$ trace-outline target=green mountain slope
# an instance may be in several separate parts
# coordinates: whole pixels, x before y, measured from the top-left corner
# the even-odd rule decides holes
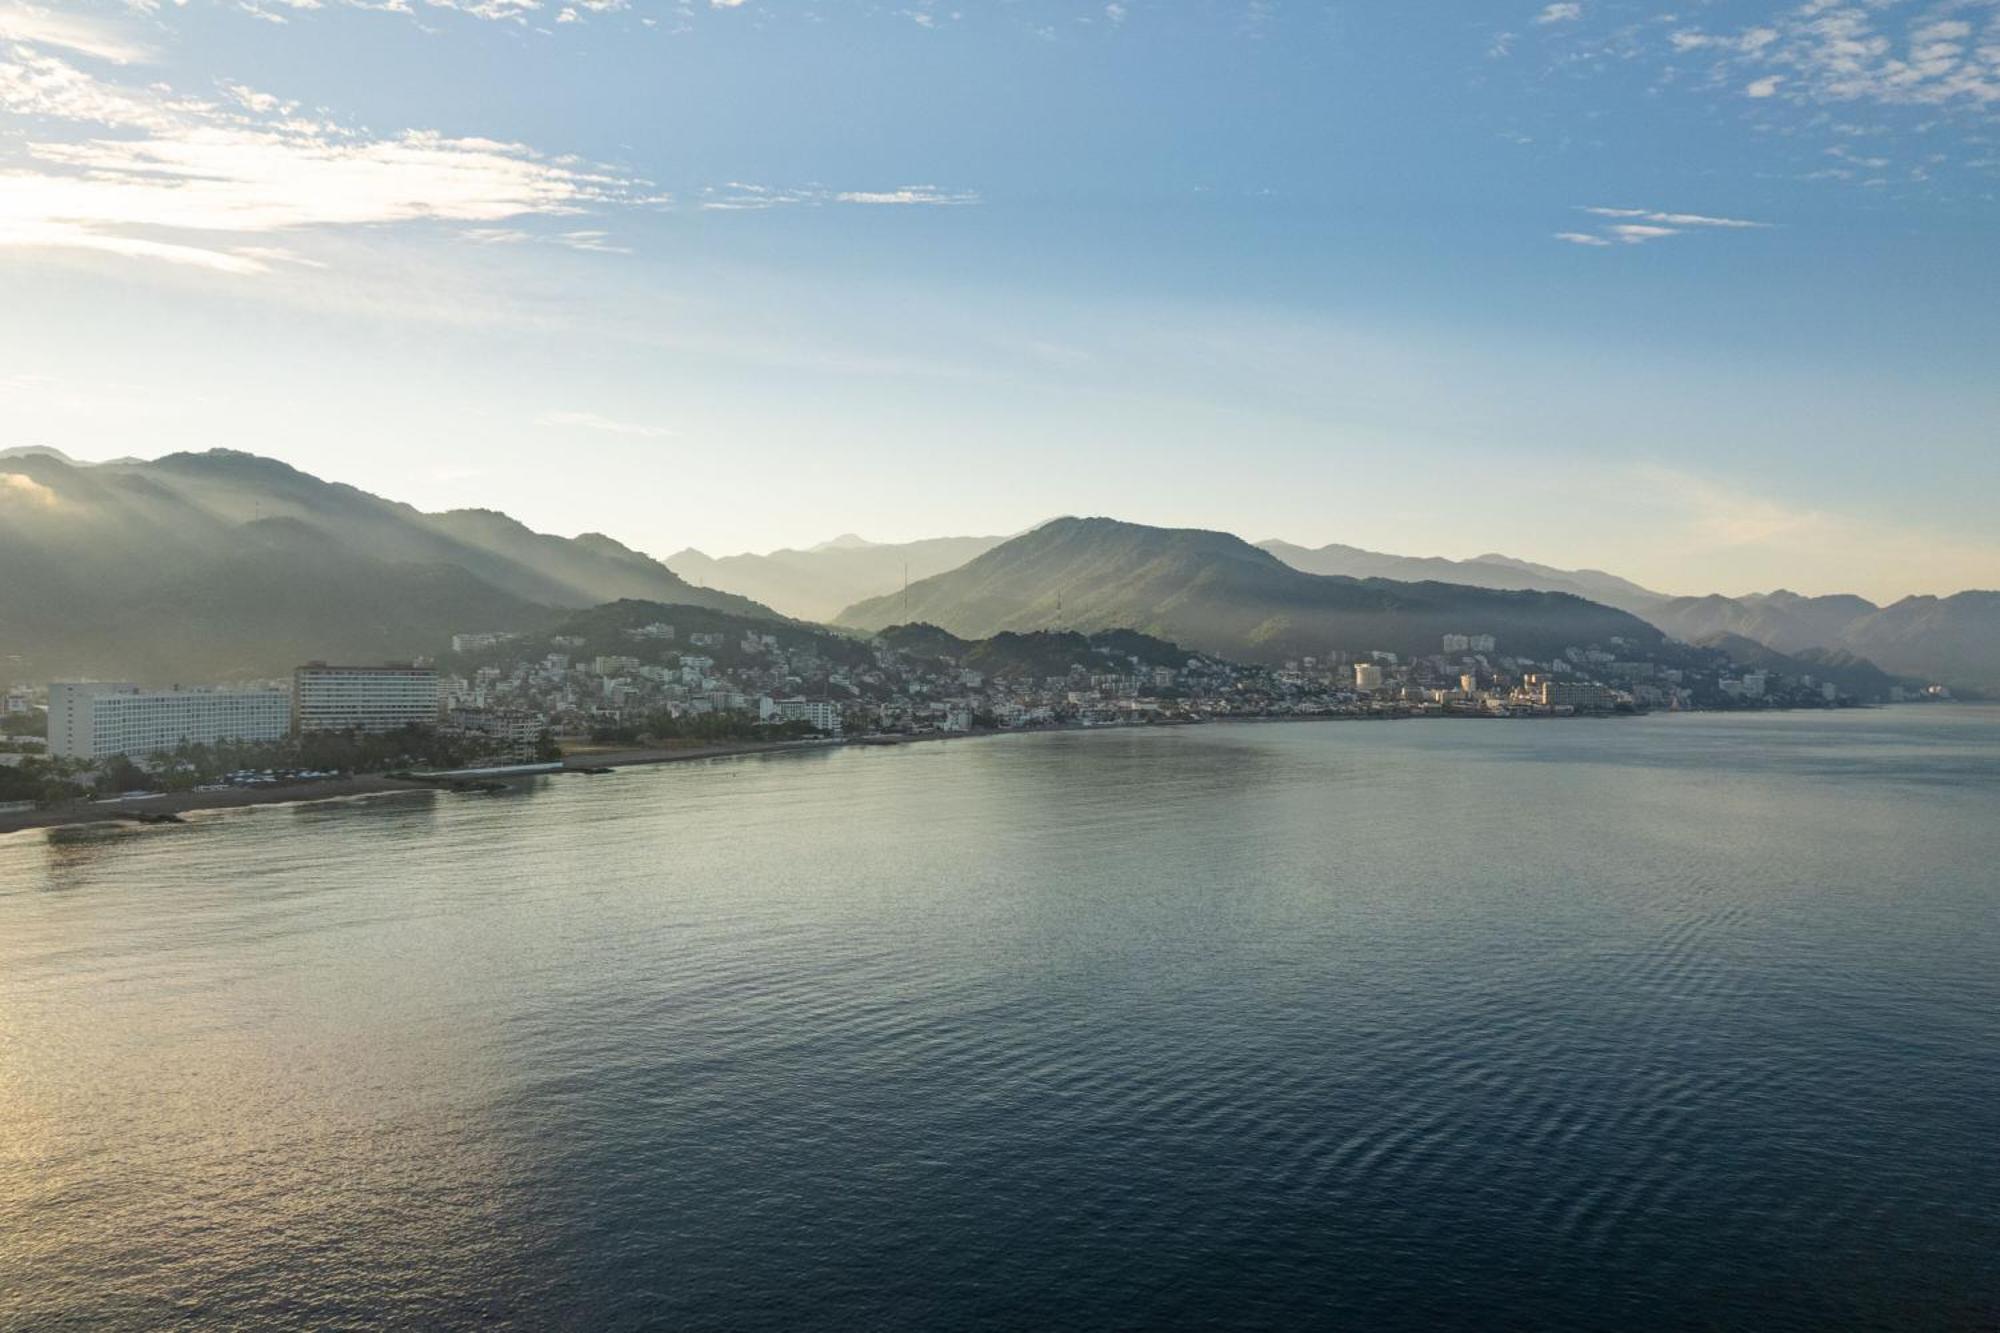
[[[1698,646],[1718,649],[1743,669],[1764,671],[1783,677],[1832,682],[1843,694],[1868,703],[1888,700],[1892,687],[1911,683],[1884,671],[1866,659],[1844,650],[1809,647],[1790,655],[1743,636],[1721,632],[1702,638]]]
[[[965,638],[988,638],[1003,631],[1132,629],[1236,660],[1268,662],[1335,649],[1435,653],[1445,633],[1494,634],[1501,652],[1544,657],[1570,646],[1622,639],[1635,647],[1660,644],[1660,631],[1628,614],[1561,593],[1500,591],[1447,584],[1363,580],[1303,573],[1233,535],[1202,530],[1157,528],[1100,518],[1063,518],[1016,537],[958,569],[911,585],[906,616],[902,594],[864,601],[843,612],[836,623],[869,631],[906,621],[926,621]]]
[[[49,452],[22,451],[0,460],[0,674],[23,680],[77,674],[189,681],[279,674],[309,657],[373,660],[436,652],[452,632],[529,628],[558,608],[589,606],[631,595],[771,617],[773,612],[740,597],[692,587],[658,562],[602,537],[561,538],[535,533],[503,515],[471,511],[434,515],[309,475],[274,460],[226,451],[82,466]]]

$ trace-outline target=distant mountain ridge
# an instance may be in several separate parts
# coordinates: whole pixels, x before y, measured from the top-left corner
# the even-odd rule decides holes
[[[1103,518],[1061,518],[1009,540],[959,568],[912,584],[906,600],[900,593],[861,602],[841,613],[836,623],[867,631],[912,621],[928,622],[963,638],[989,638],[1004,631],[1130,629],[1240,661],[1267,662],[1334,649],[1435,653],[1445,633],[1494,633],[1507,652],[1546,657],[1571,645],[1622,639],[1636,646],[1661,644],[1662,632],[1630,614],[1563,593],[1497,590],[1434,582],[1403,582],[1305,573],[1233,535],[1197,529],[1164,529]]]
[[[1310,548],[1275,539],[1257,544],[1287,564],[1304,572],[1358,578],[1384,578],[1402,581],[1437,581],[1503,590],[1533,590],[1565,592],[1642,616],[1668,597],[1616,576],[1598,570],[1561,570],[1498,554],[1487,554],[1468,560],[1392,555],[1339,544]]]
[[[1389,555],[1336,544],[1312,550],[1278,540],[1260,545],[1296,568],[1316,573],[1406,579],[1428,578],[1501,589],[1531,588],[1573,593],[1635,614],[1684,642],[1706,645],[1725,635],[1794,657],[1814,651],[1857,655],[1885,671],[1940,682],[1962,689],[2000,694],[2000,592],[1968,591],[1945,597],[1911,596],[1885,607],[1853,594],[1805,596],[1786,590],[1743,596],[1669,596],[1599,570],[1562,570],[1490,552],[1466,561]]]
[[[1940,683],[1965,691],[2000,694],[2000,592],[1973,590],[1945,596],[1910,596],[1884,607],[1853,595],[1809,597],[1783,590],[1740,598],[1715,596],[1671,599],[1649,613],[1649,618],[1672,634],[1691,642],[1732,634],[1794,656],[1814,649],[1855,654],[1886,671]]]
[[[300,471],[274,459],[227,450],[168,455],[152,462],[75,463],[52,451],[21,450],[0,461],[0,644],[15,672],[109,674],[157,681],[218,679],[277,674],[310,657],[387,658],[434,652],[451,632],[526,627],[559,610],[636,597],[771,617],[771,610],[741,597],[693,587],[655,560],[596,533],[572,539],[537,533],[504,514],[476,509],[432,514]]]
[[[913,582],[956,568],[1007,540],[1002,537],[945,537],[893,544],[871,543],[851,533],[806,549],[783,549],[764,554],[746,554],[717,558],[689,548],[666,558],[667,566],[695,584],[748,596],[782,613],[804,619],[832,621],[847,605],[899,589],[906,577]]]

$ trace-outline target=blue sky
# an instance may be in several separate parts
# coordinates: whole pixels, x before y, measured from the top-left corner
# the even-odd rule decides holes
[[[41,5],[0,0],[0,383],[0,444],[49,444],[86,458],[238,446],[428,507],[496,506],[550,531],[602,530],[651,551],[764,549],[854,530],[878,539],[1014,530],[1067,511],[1456,557],[1488,550],[1614,570],[1672,591],[1857,590],[1878,597],[2000,584],[2000,4],[1993,0],[1347,4],[1020,0],[979,5],[617,0],[251,0]]]

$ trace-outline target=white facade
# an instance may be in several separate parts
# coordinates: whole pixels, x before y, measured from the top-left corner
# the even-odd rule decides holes
[[[129,683],[59,682],[50,685],[49,752],[60,757],[95,761],[118,755],[141,757],[187,743],[211,744],[223,741],[264,742],[282,739],[290,728],[292,701],[290,693],[281,689],[144,691]]]
[[[1374,663],[1356,663],[1354,669],[1356,689],[1370,691],[1381,689],[1383,679],[1382,667]]]
[[[349,667],[312,663],[295,670],[291,715],[293,729],[300,733],[330,731],[384,732],[411,725],[436,726],[440,717],[441,692],[437,669],[426,667]]]
[[[839,706],[832,701],[791,698],[773,701],[772,710],[767,712],[760,701],[760,715],[768,720],[773,716],[784,722],[805,721],[820,731],[832,734],[841,733],[843,723]]]

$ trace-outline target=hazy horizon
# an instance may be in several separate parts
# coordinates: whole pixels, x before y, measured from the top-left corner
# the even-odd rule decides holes
[[[1010,531],[1068,512],[1418,555],[1502,552],[1557,567],[1597,567],[1670,592],[1854,591],[1875,599],[2000,586],[1989,504],[2000,483],[2000,267],[1993,264],[2000,17],[1994,3],[1749,5],[1684,13],[1620,0],[1399,8],[1030,0],[988,11],[832,8],[793,0],[469,0],[0,4],[0,302],[35,315],[0,328],[0,443],[99,458],[231,446],[427,508],[496,507],[545,532],[601,531],[649,553],[769,551],[855,530],[879,541]]]
[[[798,537],[756,550],[705,550],[688,542],[671,548],[651,546],[593,526],[553,533],[566,539],[597,531],[663,562],[689,549],[714,560],[767,556],[780,551],[809,551],[845,545],[853,538],[868,546],[897,545],[928,540],[960,538],[1011,538],[1064,517],[1100,517],[1153,526],[1193,528],[1226,532],[1258,545],[1276,541],[1313,549],[1331,545],[1350,546],[1384,555],[1469,561],[1485,556],[1502,556],[1568,571],[1595,571],[1630,579],[1654,592],[1677,597],[1716,594],[1737,598],[1787,591],[1808,596],[1857,593],[1885,605],[1907,596],[1948,596],[1958,592],[1991,590],[1975,586],[1914,588],[1901,592],[1874,595],[1855,587],[1819,587],[1785,584],[1751,587],[1683,587],[1649,582],[1621,568],[1581,559],[1567,563],[1557,559],[1544,559],[1519,549],[1425,550],[1372,547],[1337,536],[1308,541],[1283,532],[1261,534],[1222,522],[1156,523],[1129,513],[1052,512],[1004,532],[916,532],[909,536],[883,537],[849,528]],[[121,462],[153,462],[158,456],[131,455],[114,459],[87,459],[65,454],[70,462],[90,466]],[[499,510],[527,522],[522,514],[475,500],[449,508]],[[355,485],[351,479],[336,475],[322,475],[323,481]],[[376,491],[384,499],[409,502],[391,491]],[[529,522],[538,532],[547,530]]]

